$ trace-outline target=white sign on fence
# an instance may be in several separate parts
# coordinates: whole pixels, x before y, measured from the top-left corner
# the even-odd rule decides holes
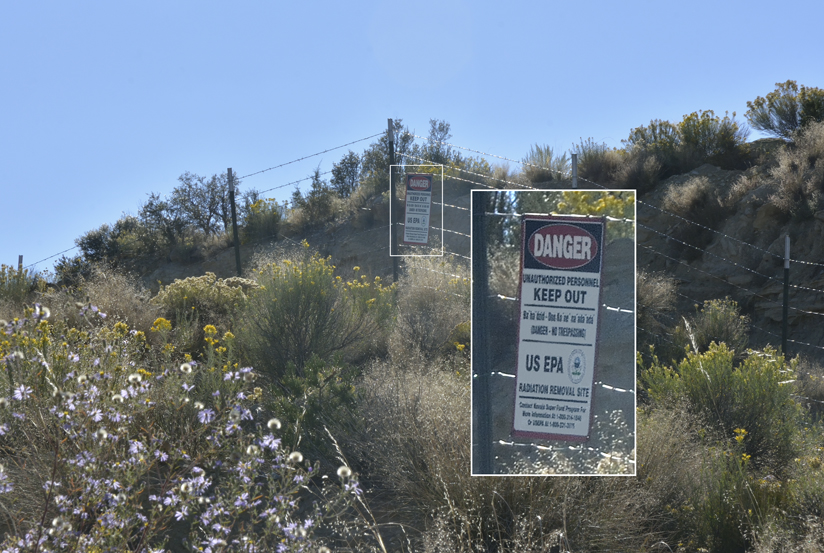
[[[407,174],[405,209],[405,215],[403,243],[408,244],[424,245],[428,243],[429,225],[432,196],[432,175],[428,174]]]
[[[591,218],[537,215],[524,217],[522,223],[522,242],[518,358],[513,426],[513,435],[520,437],[582,441],[588,439],[591,424],[594,371],[596,365],[605,222],[604,218]]]

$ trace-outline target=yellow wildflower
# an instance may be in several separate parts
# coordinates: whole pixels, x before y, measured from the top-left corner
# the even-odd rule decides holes
[[[155,332],[160,331],[170,331],[172,327],[170,322],[164,318],[160,317],[155,320],[151,329],[151,331]]]

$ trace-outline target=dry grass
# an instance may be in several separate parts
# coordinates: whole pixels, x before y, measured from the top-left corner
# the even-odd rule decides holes
[[[456,348],[450,341],[462,332],[459,326],[470,321],[470,302],[469,269],[462,262],[436,257],[408,257],[405,263],[405,270],[400,280],[397,299],[398,311],[396,322],[389,339],[389,353],[393,358],[413,356],[421,352],[427,358]]]
[[[752,191],[758,188],[764,184],[764,180],[762,176],[759,172],[748,172],[748,174],[741,175],[732,185],[727,196],[723,199],[723,204],[726,208],[735,209],[738,203],[748,194]]]
[[[578,172],[580,177],[605,186],[611,186],[615,181],[615,176],[622,163],[621,154],[616,150],[610,149],[604,144],[597,144],[590,137],[587,141],[583,141],[578,145],[574,145],[574,150],[578,155]]]
[[[624,154],[621,164],[614,172],[615,188],[630,189],[636,189],[640,196],[655,188],[659,183],[662,170],[662,164],[655,155],[646,153],[640,148],[635,148]]]
[[[360,442],[349,444],[373,488],[384,492],[372,502],[382,515],[413,529],[409,534],[419,536],[421,551],[546,551],[558,542],[560,534],[566,536],[563,546],[575,551],[639,547],[650,534],[642,523],[649,501],[638,490],[633,479],[610,478],[470,477],[469,405],[470,401],[469,381],[466,364],[456,365],[448,360],[428,362],[421,356],[397,361],[377,361],[366,373],[360,385],[361,395],[360,409],[367,429]]]
[[[636,321],[638,341],[637,350],[649,361],[649,347],[654,345],[656,353],[662,358],[666,359],[683,355],[682,351],[667,340],[667,335],[671,334],[671,329],[677,322],[675,310],[676,292],[676,281],[662,273],[648,273],[642,269],[637,271],[636,282],[637,282]]]
[[[82,328],[87,324],[79,318],[76,302],[86,303],[91,302],[114,321],[122,321],[132,329],[140,330],[148,335],[154,321],[161,311],[149,302],[149,293],[136,277],[119,272],[114,269],[99,266],[94,268],[91,278],[81,284],[78,290],[65,289],[61,291],[53,291],[41,296],[42,303],[51,308],[53,315],[65,319],[68,325],[77,328]]]
[[[793,145],[782,150],[778,155],[778,166],[770,171],[778,189],[771,199],[781,210],[798,218],[808,218],[824,208],[824,122],[811,124],[796,135]]]
[[[718,192],[707,177],[703,176],[689,178],[684,184],[670,185],[663,199],[663,208],[683,217],[708,226],[715,224],[724,211]]]
[[[803,358],[799,361],[798,370],[798,377],[796,383],[800,403],[806,407],[812,416],[814,420],[820,420],[824,411],[824,366],[819,362],[810,358]]]

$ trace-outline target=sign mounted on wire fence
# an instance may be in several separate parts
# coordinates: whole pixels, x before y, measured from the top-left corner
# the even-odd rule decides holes
[[[513,435],[520,437],[580,441],[588,439],[591,424],[593,388],[598,342],[598,317],[601,297],[605,219],[564,216],[527,215],[522,218],[522,242],[519,290],[519,334],[513,426]]]
[[[409,174],[406,178],[405,216],[403,244],[424,245],[428,244],[430,215],[432,199],[432,174]]]

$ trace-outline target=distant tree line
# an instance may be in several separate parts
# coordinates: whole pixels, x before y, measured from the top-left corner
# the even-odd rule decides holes
[[[89,263],[134,264],[136,260],[193,259],[230,244],[229,233],[231,222],[227,173],[205,177],[186,172],[177,179],[179,183],[167,197],[152,192],[135,216],[125,215],[113,225],[104,224],[75,240],[83,254],[74,258],[63,257],[56,265],[57,275],[66,274],[66,281],[88,270]],[[571,153],[577,154],[579,177],[612,188],[636,189],[640,194],[652,189],[670,175],[682,174],[708,162],[725,169],[743,168],[752,163],[746,142],[749,130],[727,114],[720,118],[711,110],[702,110],[686,115],[679,123],[657,120],[631,130],[622,148],[611,148],[588,139],[572,146]],[[308,190],[294,189],[289,206],[260,196],[253,188],[239,193],[237,205],[243,240],[276,239],[286,222],[296,231],[317,227],[379,199],[386,201],[389,188],[389,141],[386,133],[359,154],[351,149],[333,164],[328,182],[317,167],[311,174]],[[522,170],[512,171],[506,163],[493,167],[483,158],[464,156],[449,144],[451,127],[447,121],[430,119],[428,139],[419,145],[401,119],[393,119],[395,164],[402,167],[393,176],[400,183],[406,166],[413,172],[440,172],[442,164],[445,178],[485,179],[484,184],[497,188],[518,188],[519,184],[534,188],[558,188],[558,180],[569,179],[570,159],[566,152],[557,155],[550,146],[534,144],[522,159]],[[789,141],[809,125],[824,120],[824,89],[796,85],[795,80],[776,84],[776,90],[749,103],[745,118],[754,128]],[[500,195],[501,209],[509,200]]]

